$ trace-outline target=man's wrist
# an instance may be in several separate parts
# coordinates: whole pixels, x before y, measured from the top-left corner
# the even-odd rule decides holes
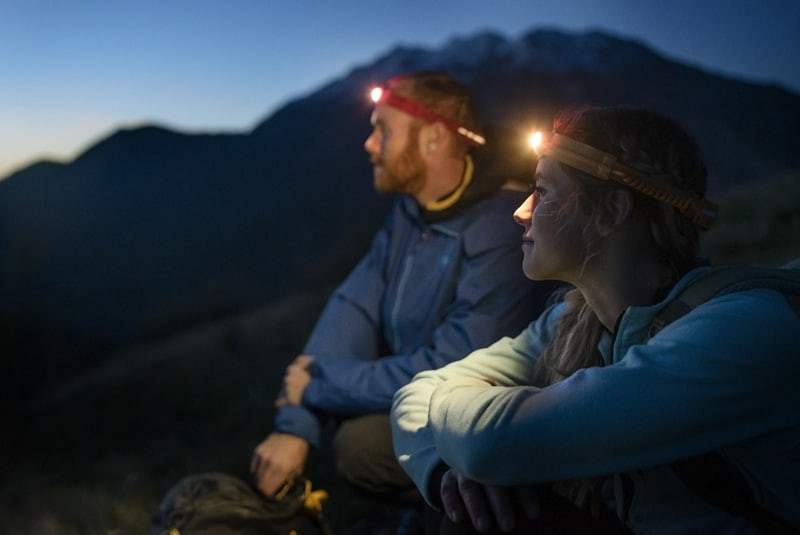
[[[285,405],[278,410],[275,418],[274,429],[276,432],[294,435],[304,440],[314,447],[319,447],[320,429],[320,422],[317,416],[311,411],[305,407],[294,405]]]

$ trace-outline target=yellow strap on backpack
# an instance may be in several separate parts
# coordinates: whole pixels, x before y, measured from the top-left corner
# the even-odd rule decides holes
[[[321,513],[324,504],[330,496],[327,491],[318,489],[312,491],[312,484],[309,480],[305,480],[305,488],[303,496],[304,503],[304,507],[315,512]]]

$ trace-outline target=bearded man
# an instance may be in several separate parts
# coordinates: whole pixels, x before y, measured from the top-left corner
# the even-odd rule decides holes
[[[482,175],[473,155],[485,142],[479,130],[474,100],[468,88],[447,73],[426,71],[398,76],[373,92],[372,132],[363,144],[374,167],[374,186],[379,193],[399,196],[367,254],[332,295],[301,353],[286,369],[273,431],[254,451],[251,466],[259,491],[273,497],[286,481],[303,471],[311,448],[320,446],[320,426],[331,419],[338,426],[332,441],[336,470],[356,488],[376,497],[398,503],[422,503],[418,491],[394,458],[389,413],[394,393],[421,370],[438,368],[504,336],[516,336],[543,308],[554,285],[528,280],[521,271],[521,237],[511,214],[526,198],[526,192],[503,186],[509,177]]]

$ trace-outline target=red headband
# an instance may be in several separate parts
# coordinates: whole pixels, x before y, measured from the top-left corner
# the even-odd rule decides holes
[[[440,114],[429,109],[418,102],[401,96],[394,93],[389,89],[381,87],[374,87],[371,93],[371,97],[374,103],[382,103],[402,111],[408,114],[425,120],[431,123],[440,122],[450,131],[463,138],[469,143],[476,146],[480,146],[485,144],[485,138],[482,136],[460,125]]]

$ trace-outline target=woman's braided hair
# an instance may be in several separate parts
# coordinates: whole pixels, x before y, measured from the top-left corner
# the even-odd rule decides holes
[[[583,108],[561,112],[554,121],[554,131],[614,155],[623,163],[647,174],[671,181],[670,185],[705,196],[707,171],[694,140],[678,123],[660,114],[647,110],[631,108]],[[537,363],[536,384],[546,385],[562,380],[579,369],[601,364],[597,347],[603,328],[594,312],[589,308],[577,288],[565,294],[566,309],[554,338]],[[669,205],[631,190],[633,194],[636,210],[643,214],[648,226],[652,245],[665,272],[662,289],[666,291],[695,264],[699,243],[699,229],[676,209]],[[562,164],[562,169],[579,185],[574,208],[587,215],[587,221],[592,221],[606,193],[621,186],[614,182],[601,180]],[[593,254],[593,245],[588,236],[589,223],[586,227],[587,263]]]
[[[554,131],[614,155],[623,163],[650,175],[659,175],[661,179],[671,181],[670,185],[705,196],[707,172],[695,142],[675,121],[651,111],[625,108],[588,108],[563,112],[554,120]],[[573,288],[564,294],[565,310],[560,318],[553,337],[536,364],[533,381],[538,387],[560,382],[582,368],[603,365],[602,359],[597,349],[604,327],[579,290]],[[633,191],[635,207],[643,216],[648,226],[652,248],[664,269],[662,292],[666,292],[695,263],[699,244],[698,228],[687,218],[672,206]],[[606,194],[621,185],[611,181],[604,181],[562,164],[562,169],[575,180],[579,192],[570,208],[587,215],[584,233],[587,250],[585,265],[591,261],[594,249],[589,230]],[[590,503],[593,514],[599,510],[600,499],[597,490],[602,480],[584,480],[556,481],[553,489],[583,507]]]

